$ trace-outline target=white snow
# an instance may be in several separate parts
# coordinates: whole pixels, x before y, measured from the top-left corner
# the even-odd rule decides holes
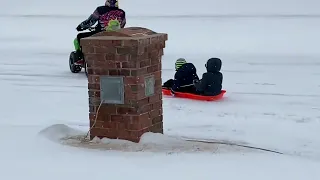
[[[73,74],[68,70],[68,57],[73,48],[72,40],[76,35],[75,27],[91,13],[102,1],[71,0],[67,1],[42,1],[38,0],[20,1],[2,0],[0,8],[1,27],[0,32],[0,136],[1,148],[0,159],[1,179],[17,180],[22,179],[40,180],[75,179],[80,180],[109,178],[120,179],[210,179],[283,180],[320,179],[320,140],[319,136],[320,122],[320,50],[320,29],[319,2],[314,0],[204,0],[200,2],[187,0],[168,1],[164,0],[143,0],[137,1],[121,0],[120,5],[128,11],[128,26],[143,26],[159,32],[169,33],[169,38],[163,59],[163,81],[173,77],[174,71],[174,60],[180,56],[197,65],[199,76],[205,71],[204,64],[209,57],[217,56],[223,59],[224,89],[228,90],[224,101],[210,103],[164,97],[164,135],[147,133],[139,145],[125,141],[104,139],[91,143],[80,143],[78,138],[86,134],[88,128],[88,112],[87,79],[83,73]],[[178,138],[204,139],[234,143],[280,151],[283,155],[231,146],[186,142]],[[195,6],[201,6],[193,12]],[[64,139],[71,136],[75,138]]]

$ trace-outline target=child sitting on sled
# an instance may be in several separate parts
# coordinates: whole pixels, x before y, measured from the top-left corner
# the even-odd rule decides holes
[[[171,89],[171,92],[174,94],[176,92],[196,93],[196,89],[193,82],[195,81],[193,80],[199,80],[199,78],[197,75],[196,69],[194,65],[191,63],[187,63],[187,61],[183,58],[178,58],[180,59],[176,60],[175,65],[176,72],[174,76],[174,79],[170,79],[166,82],[164,83],[162,87],[164,88]]]
[[[205,65],[207,72],[203,74],[202,79],[200,80],[194,80],[194,85],[196,89],[196,94],[202,95],[205,96],[213,96],[217,95],[221,93],[222,87],[223,76],[221,72],[220,72],[222,64],[221,59],[217,58],[210,58]]]

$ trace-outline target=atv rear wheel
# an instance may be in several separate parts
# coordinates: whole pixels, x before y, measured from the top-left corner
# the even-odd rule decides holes
[[[74,62],[76,62],[77,59],[76,52],[74,51],[70,53],[69,62],[69,67],[71,72],[74,73],[79,73],[81,71],[82,67],[78,65],[75,65]]]

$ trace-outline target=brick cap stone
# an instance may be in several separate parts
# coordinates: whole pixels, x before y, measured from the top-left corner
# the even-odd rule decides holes
[[[168,35],[164,33],[158,33],[146,28],[140,27],[127,27],[129,28],[125,28],[114,31],[106,32],[108,31],[101,32],[94,35],[93,36],[81,39],[80,45],[81,44],[82,45],[90,43],[93,40],[105,41],[116,40],[121,40],[119,41],[126,40],[132,40],[136,41],[156,37],[162,36],[162,38],[164,41],[168,40]]]
[[[129,37],[131,36],[93,36],[81,39],[84,41],[87,40],[137,40],[146,39],[154,37],[162,36],[166,36],[168,34],[161,33],[157,33],[157,34],[145,36]]]
[[[126,27],[128,28],[124,28],[114,31],[104,31],[96,34],[92,36],[109,36],[126,37],[141,37],[151,35],[158,34],[158,33],[146,28],[140,27]]]

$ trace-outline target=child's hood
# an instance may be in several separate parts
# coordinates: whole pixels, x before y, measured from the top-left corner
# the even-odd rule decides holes
[[[208,72],[219,72],[221,69],[222,63],[220,59],[218,58],[210,58],[207,62],[206,67]]]

